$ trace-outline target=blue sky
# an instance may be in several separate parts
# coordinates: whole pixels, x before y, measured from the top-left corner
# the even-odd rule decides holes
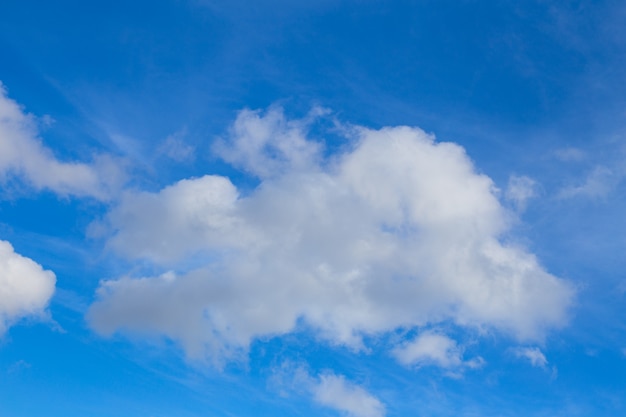
[[[322,0],[315,2],[202,0],[103,2],[6,0],[0,6],[0,413],[4,417],[49,416],[346,416],[351,417],[416,416],[617,416],[626,412],[625,238],[626,176],[624,135],[626,131],[626,6],[620,1],[432,1]]]

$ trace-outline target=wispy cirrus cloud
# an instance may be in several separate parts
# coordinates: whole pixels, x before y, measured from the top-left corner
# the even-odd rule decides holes
[[[44,145],[39,137],[37,126],[34,116],[24,112],[17,102],[9,98],[4,87],[0,82],[0,185],[12,179],[17,179],[37,190],[49,190],[63,196],[91,197],[102,200],[109,200],[120,187],[124,176],[119,166],[111,157],[104,155],[97,155],[91,164],[80,162],[66,162],[58,160],[50,149]]]
[[[517,210],[521,211],[525,210],[529,200],[537,196],[537,185],[536,181],[529,177],[525,176],[512,175],[509,180],[505,194],[505,198],[513,203]]]
[[[554,156],[559,160],[566,162],[578,162],[584,160],[587,154],[582,150],[578,148],[572,147],[567,147],[565,148],[558,149],[554,152]]]
[[[582,183],[575,185],[571,185],[564,188],[557,194],[557,197],[562,199],[577,198],[575,197],[596,199],[606,197],[615,188],[618,183],[622,180],[623,176],[612,169],[605,166],[597,166],[588,174]]]

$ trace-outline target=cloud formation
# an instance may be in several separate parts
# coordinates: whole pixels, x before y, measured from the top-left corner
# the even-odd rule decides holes
[[[271,384],[280,389],[281,395],[288,395],[292,393],[311,397],[313,401],[322,406],[336,410],[349,417],[384,417],[386,413],[385,405],[374,395],[361,386],[349,380],[343,375],[339,375],[327,370],[322,372],[316,376],[311,374],[305,366],[296,366],[289,362],[285,362],[275,372],[271,379]]]
[[[483,361],[480,357],[465,361],[463,358],[463,349],[452,339],[445,335],[431,331],[426,331],[419,334],[416,338],[397,347],[392,352],[395,358],[402,364],[408,366],[435,365],[440,367],[449,369],[470,368],[476,368],[482,365]]]
[[[272,108],[264,114],[258,111],[242,110],[230,129],[230,135],[229,140],[217,140],[213,147],[216,153],[224,160],[260,178],[272,177],[315,169],[315,165],[319,162],[322,147],[320,143],[308,140],[303,133],[311,119],[325,114],[325,110],[320,108],[314,108],[306,120],[286,120],[281,108]]]
[[[458,325],[496,329],[522,340],[541,339],[548,329],[564,325],[574,292],[569,284],[545,271],[532,253],[501,239],[510,227],[510,215],[498,200],[493,182],[487,176],[477,173],[462,146],[438,141],[418,128],[402,126],[373,130],[358,126],[348,127],[343,151],[324,158],[324,144],[307,138],[308,121],[286,119],[278,108],[265,113],[241,111],[229,135],[215,148],[226,160],[259,178],[260,184],[244,196],[229,178],[211,175],[183,180],[156,192],[128,192],[111,211],[104,222],[111,232],[108,246],[122,256],[146,261],[169,272],[156,277],[126,277],[102,282],[88,316],[92,327],[104,335],[121,330],[164,335],[180,342],[190,356],[221,358],[244,352],[254,338],[281,335],[295,330],[302,321],[329,341],[358,348],[362,345],[362,336],[450,320]]]
[[[312,390],[315,401],[320,404],[343,412],[352,417],[384,417],[386,413],[384,405],[375,397],[362,388],[349,382],[343,377],[330,373],[320,375],[319,381],[312,385]]]
[[[47,305],[54,292],[56,280],[55,274],[49,270],[45,270],[38,264],[32,260],[16,253],[9,242],[0,240],[0,336],[4,334],[11,324],[22,318],[36,316],[44,316]]]
[[[512,175],[509,180],[505,194],[505,198],[513,203],[515,207],[518,211],[524,211],[526,208],[529,200],[536,196],[536,182],[532,179],[526,176],[522,176]]]
[[[520,347],[513,350],[516,357],[528,360],[532,366],[544,368],[548,363],[547,359],[543,353],[539,348],[535,347]]]
[[[558,193],[558,197],[564,199],[579,197],[594,199],[598,199],[606,197],[617,185],[621,180],[623,176],[611,169],[604,166],[597,166],[589,173],[582,184],[569,186],[564,188]]]
[[[24,113],[20,106],[13,100],[8,97],[5,89],[0,82],[0,185],[13,178],[17,178],[37,190],[49,190],[61,195],[70,195],[82,197],[88,196],[100,199],[109,199],[111,191],[120,185],[122,177],[121,171],[111,158],[103,156],[97,156],[92,165],[76,162],[63,162],[56,159],[51,150],[43,145],[38,135],[37,123],[32,115]]]

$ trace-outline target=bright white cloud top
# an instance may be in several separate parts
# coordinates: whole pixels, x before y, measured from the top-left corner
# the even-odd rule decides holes
[[[498,329],[521,340],[540,340],[548,329],[565,325],[574,293],[571,285],[547,272],[532,253],[505,240],[511,216],[498,200],[498,192],[489,177],[478,173],[461,145],[439,141],[417,128],[400,126],[372,130],[357,126],[344,129],[347,141],[343,151],[326,158],[323,144],[307,138],[307,121],[287,119],[279,108],[265,112],[241,111],[228,138],[217,147],[226,160],[257,176],[261,182],[250,193],[241,193],[229,178],[218,176],[184,179],[157,192],[127,192],[104,220],[112,232],[108,246],[129,259],[143,259],[170,271],[160,276],[137,278],[127,277],[103,282],[88,316],[93,327],[102,334],[124,331],[161,334],[180,342],[191,357],[227,358],[245,351],[254,338],[292,333],[301,319],[329,341],[358,348],[362,346],[362,336],[450,321],[462,326]]]
[[[4,334],[10,325],[20,319],[30,317],[45,317],[45,310],[55,290],[56,277],[52,271],[46,270],[34,261],[15,252],[10,242],[0,240],[0,337]]]

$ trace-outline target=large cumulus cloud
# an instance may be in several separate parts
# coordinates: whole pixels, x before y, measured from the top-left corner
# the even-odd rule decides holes
[[[127,258],[143,260],[172,271],[153,277],[126,277],[102,282],[88,318],[94,328],[105,335],[120,330],[162,334],[180,342],[191,356],[223,357],[246,349],[252,339],[292,332],[301,321],[332,342],[360,347],[363,335],[448,321],[461,325],[497,329],[523,340],[541,338],[549,328],[564,325],[574,292],[569,284],[546,271],[532,253],[503,239],[510,226],[510,214],[501,206],[492,179],[477,172],[461,145],[439,141],[415,127],[389,127],[376,130],[353,126],[344,130],[347,138],[344,150],[327,156],[321,143],[307,138],[307,121],[287,120],[279,108],[265,112],[242,111],[228,136],[216,146],[216,151],[235,166],[258,177],[260,183],[253,191],[242,194],[229,178],[210,175],[182,180],[155,193],[128,192],[104,221],[111,231],[108,247]]]

